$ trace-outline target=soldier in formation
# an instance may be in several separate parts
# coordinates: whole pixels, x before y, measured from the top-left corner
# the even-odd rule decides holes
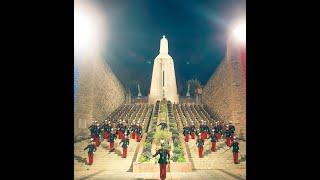
[[[185,137],[185,142],[188,142],[189,138],[190,131],[191,131],[189,126],[188,125],[186,121],[186,125],[187,126],[183,127],[183,134]]]
[[[232,147],[231,146],[232,139],[230,138],[232,138],[231,133],[231,132],[227,126],[226,129],[224,133],[224,134],[226,141],[225,142],[228,147]]]
[[[112,126],[111,127],[111,122],[107,120],[104,121],[106,122],[102,125],[101,129],[103,130],[103,139],[107,140],[109,143],[109,137],[111,132]]]
[[[114,145],[115,139],[116,141],[117,136],[113,129],[112,128],[111,133],[109,138],[110,146],[110,152],[114,151],[115,150]]]
[[[191,139],[195,139],[195,131],[196,129],[193,121],[191,121],[190,130]]]
[[[216,152],[216,146],[217,138],[215,134],[215,130],[213,129],[212,128],[212,133],[210,133],[211,145],[212,143],[211,151]]]
[[[142,134],[142,128],[138,120],[137,126],[135,130],[136,140],[138,142],[140,142]]]
[[[217,137],[217,142],[220,138],[221,140],[222,132],[223,134],[222,130],[222,127],[219,121],[216,121],[215,124],[214,128],[216,137]]]
[[[137,130],[135,130],[137,127],[134,121],[131,123],[131,139],[135,139],[135,131]]]

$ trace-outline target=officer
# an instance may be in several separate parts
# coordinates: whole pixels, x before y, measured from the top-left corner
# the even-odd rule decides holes
[[[235,164],[239,164],[238,156],[239,152],[239,144],[236,137],[234,135],[233,141],[231,147],[232,145],[233,159]]]
[[[127,150],[129,143],[129,139],[127,135],[126,134],[124,139],[120,141],[119,146],[122,142],[123,153],[122,154],[122,158],[126,158],[127,154]]]
[[[92,137],[89,143],[85,149],[84,147],[84,152],[87,148],[88,150],[88,158],[89,160],[88,165],[92,165],[93,163],[93,155],[96,150],[96,148],[94,144],[94,140]]]
[[[199,135],[197,139],[196,144],[198,148],[198,150],[199,158],[203,158],[203,153],[202,155],[203,150],[204,140],[201,138],[202,136],[200,132]]]
[[[169,150],[164,148],[164,140],[162,140],[160,141],[161,145],[161,148],[155,152],[157,153],[152,156],[155,157],[155,156],[160,155],[159,161],[158,162],[160,166],[160,179],[163,180],[166,178],[166,166],[169,162],[170,165],[170,152]]]

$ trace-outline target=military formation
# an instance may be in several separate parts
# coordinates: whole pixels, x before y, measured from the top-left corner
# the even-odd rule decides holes
[[[238,157],[239,149],[239,143],[236,136],[235,135],[235,127],[232,123],[232,121],[231,121],[227,124],[223,123],[225,122],[215,121],[213,125],[213,123],[211,123],[211,128],[207,125],[206,121],[202,120],[201,119],[201,123],[198,129],[197,130],[192,120],[190,125],[189,126],[187,122],[185,122],[185,126],[183,128],[183,134],[185,138],[185,142],[189,142],[189,136],[191,136],[191,139],[195,139],[195,135],[197,136],[196,143],[196,144],[198,148],[198,152],[199,158],[203,158],[203,148],[205,140],[210,140],[211,144],[211,150],[212,152],[216,152],[216,143],[223,138],[225,139],[225,143],[228,148],[228,149],[232,148],[234,163],[237,164],[239,163]]]
[[[93,163],[93,155],[94,153],[100,145],[102,141],[105,141],[109,143],[109,151],[112,152],[115,150],[114,144],[115,144],[116,139],[120,139],[119,145],[121,145],[123,151],[122,152],[122,158],[126,158],[127,156],[127,150],[130,142],[130,138],[131,136],[131,140],[135,140],[138,142],[140,142],[142,135],[142,127],[139,121],[131,123],[131,126],[127,126],[127,125],[126,121],[122,121],[120,120],[119,122],[113,123],[109,120],[105,120],[101,126],[97,121],[93,121],[91,125],[90,125],[88,129],[91,137],[90,141],[88,145],[84,150],[88,150],[88,165],[92,165]]]
[[[127,150],[131,141],[141,142],[143,127],[144,123],[140,123],[138,119],[131,121],[129,125],[125,120],[119,120],[115,122],[114,120],[107,119],[101,124],[94,120],[88,129],[90,133],[90,143],[83,149],[88,151],[88,165],[92,165],[94,153],[100,146],[102,141],[105,141],[110,145],[106,147],[110,152],[115,152],[115,143],[118,138],[119,144],[122,148],[122,158],[127,158]],[[195,122],[191,119],[188,121],[181,121],[183,124],[183,133],[185,142],[189,142],[189,139],[196,139],[196,145],[198,148],[198,154],[200,158],[203,158],[204,145],[205,141],[211,141],[211,152],[217,152],[217,142],[224,140],[224,142],[228,148],[227,150],[232,149],[234,163],[238,165],[239,144],[235,132],[235,127],[231,121],[227,123],[220,121],[214,121],[208,125],[209,120],[201,120],[201,122],[194,118]],[[160,156],[158,162],[160,166],[160,179],[166,179],[166,167],[170,162],[170,151],[164,148],[164,142],[160,141],[161,148],[157,150],[153,157]],[[161,120],[157,125],[162,130],[168,129],[168,126],[164,120]],[[194,123],[197,122],[197,127]]]

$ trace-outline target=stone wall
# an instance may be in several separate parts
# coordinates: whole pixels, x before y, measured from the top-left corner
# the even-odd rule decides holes
[[[93,120],[101,121],[114,110],[125,102],[125,90],[123,86],[103,59],[98,56],[93,57],[85,59],[79,63],[79,76],[77,97],[75,103],[74,126],[74,135],[79,135],[83,133],[87,134],[88,130],[87,129],[90,125]]]
[[[246,105],[245,84],[244,73],[242,69],[245,65],[243,67],[240,57],[240,46],[236,44],[229,40],[227,47],[227,51],[225,57],[214,73],[210,78],[205,86],[203,90],[202,102],[207,105],[216,116],[217,119],[227,122],[231,121],[235,124],[237,133],[240,137],[245,139],[246,133]]]

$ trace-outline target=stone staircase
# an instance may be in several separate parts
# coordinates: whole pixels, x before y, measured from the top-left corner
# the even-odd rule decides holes
[[[188,155],[190,159],[193,164],[193,169],[197,170],[206,169],[245,169],[246,167],[246,143],[243,141],[239,141],[239,145],[240,149],[239,158],[240,164],[235,164],[233,163],[233,159],[232,148],[227,151],[227,147],[224,142],[224,139],[219,140],[219,142],[217,142],[217,151],[212,153],[211,148],[211,144],[210,139],[205,140],[203,152],[203,158],[199,158],[198,153],[198,149],[196,145],[196,139],[188,139],[190,140],[186,144]]]
[[[107,171],[123,171],[123,172],[132,170],[132,163],[134,159],[136,149],[139,143],[132,139],[130,139],[130,143],[127,152],[127,157],[122,159],[122,148],[119,144],[120,140],[117,139],[115,143],[115,151],[109,153],[109,143],[105,141],[101,143],[97,150],[94,154],[94,160],[93,165],[90,166],[85,163],[88,161],[87,151],[81,151],[88,145],[87,141],[84,141],[74,144],[74,163],[75,175],[77,172],[82,173],[79,171],[90,171],[85,174],[91,174],[96,172]]]

